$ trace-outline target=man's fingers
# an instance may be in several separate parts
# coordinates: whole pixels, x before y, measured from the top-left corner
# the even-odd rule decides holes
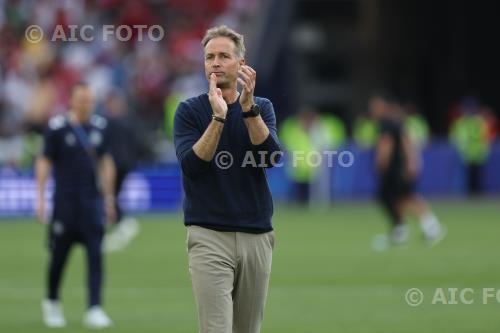
[[[211,93],[215,93],[217,88],[216,85],[217,79],[215,74],[213,73],[211,73],[209,79],[209,92]]]
[[[252,68],[249,66],[245,65],[241,67],[246,71],[247,72],[248,72],[251,77],[255,78],[256,76],[256,71]]]
[[[252,91],[255,87],[256,75],[255,71],[248,66],[241,66],[241,68],[239,71],[239,73],[243,79],[244,79],[247,84],[249,90]]]
[[[238,71],[240,75],[244,80],[247,84],[251,84],[252,79],[251,79],[250,75],[246,73],[242,70],[240,70]]]
[[[254,80],[249,77],[249,76],[244,73],[240,71],[241,72],[239,72],[242,78],[239,79],[245,82],[245,87],[249,93],[250,92],[255,88]]]
[[[243,79],[239,78],[236,80],[238,81],[245,91],[250,92],[250,89],[249,89],[247,84]]]

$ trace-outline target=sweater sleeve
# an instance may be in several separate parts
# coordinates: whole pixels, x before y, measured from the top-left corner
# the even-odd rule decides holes
[[[258,145],[253,145],[252,148],[255,154],[264,154],[265,158],[264,161],[266,168],[270,168],[278,164],[283,154],[277,134],[276,123],[276,119],[274,109],[272,103],[268,100],[263,98],[263,102],[261,105],[261,115],[270,132],[268,136],[265,141]]]
[[[174,118],[174,142],[177,158],[180,164],[183,173],[189,178],[193,178],[209,169],[211,162],[203,160],[196,155],[193,150],[193,146],[203,134],[197,123],[195,115],[186,102],[181,102],[177,108]]]

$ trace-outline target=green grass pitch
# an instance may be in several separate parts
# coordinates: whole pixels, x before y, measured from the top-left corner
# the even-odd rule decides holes
[[[385,218],[377,207],[369,203],[337,203],[327,210],[313,212],[286,206],[276,206],[274,222],[276,237],[271,283],[262,333],[386,332],[500,332],[500,299],[490,298],[483,305],[483,288],[500,288],[500,204],[492,201],[434,202],[433,206],[440,219],[448,226],[448,237],[436,247],[430,248],[423,243],[416,222],[411,223],[412,235],[409,245],[376,253],[369,247],[373,236],[386,230]],[[197,331],[196,312],[188,273],[185,244],[186,232],[179,215],[151,215],[141,217],[142,232],[125,251],[106,256],[105,307],[116,325],[107,332],[159,332],[176,333]],[[1,221],[0,226],[0,333],[26,333],[49,332],[41,323],[40,302],[44,292],[45,267],[47,256],[44,246],[46,228],[31,221],[15,222]],[[72,333],[88,331],[82,327],[81,321],[86,301],[84,258],[82,248],[76,247],[72,252],[63,283],[62,295],[68,327],[59,331]],[[473,300],[473,304],[444,304],[441,297],[436,305],[432,303],[437,287],[448,293],[448,288],[471,288],[473,292],[468,291],[466,301]],[[405,293],[410,288],[420,288],[425,296],[421,306],[411,307],[405,301]],[[448,302],[453,303],[450,295],[446,294]]]

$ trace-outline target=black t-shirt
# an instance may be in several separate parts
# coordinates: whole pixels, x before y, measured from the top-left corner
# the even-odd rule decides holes
[[[402,139],[403,131],[402,124],[394,120],[388,119],[382,119],[379,124],[380,136],[384,135],[388,135],[391,139],[393,143],[393,148],[388,166],[382,173],[382,178],[387,180],[392,179],[402,179],[405,167],[404,153],[403,150]]]
[[[71,124],[66,116],[56,116],[49,121],[48,128],[45,133],[43,155],[51,161],[54,169],[55,189],[55,198],[64,198],[65,195],[77,192],[89,195],[99,195],[99,190],[97,184],[97,167],[98,159],[108,152],[107,145],[104,134],[107,123],[105,118],[95,115],[93,115],[87,124],[81,125]]]

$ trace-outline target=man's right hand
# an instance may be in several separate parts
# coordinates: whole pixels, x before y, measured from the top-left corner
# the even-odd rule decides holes
[[[216,74],[210,74],[209,87],[209,93],[208,95],[212,110],[215,116],[220,117],[225,119],[227,112],[228,108],[227,104],[223,98],[221,89],[216,87],[217,79]]]

